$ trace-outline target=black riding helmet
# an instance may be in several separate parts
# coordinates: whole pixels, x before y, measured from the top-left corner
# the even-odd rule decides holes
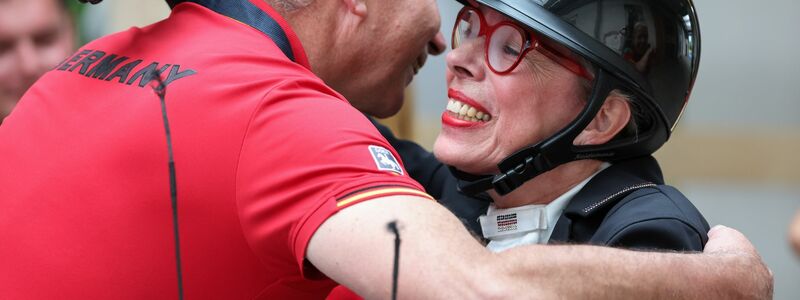
[[[692,0],[637,0],[615,1],[591,0],[474,0],[478,4],[492,9],[514,20],[521,25],[562,46],[592,65],[595,76],[586,106],[572,122],[552,136],[518,151],[499,163],[500,175],[472,175],[453,169],[457,177],[462,180],[461,190],[469,195],[493,189],[504,196],[536,176],[567,162],[583,159],[597,159],[612,162],[652,154],[666,142],[684,110],[696,77],[700,58],[700,34],[697,17]],[[634,120],[638,125],[634,134],[613,140],[603,145],[573,146],[574,138],[591,122],[609,94],[616,89],[630,96]],[[473,6],[467,0],[457,0],[467,6]]]

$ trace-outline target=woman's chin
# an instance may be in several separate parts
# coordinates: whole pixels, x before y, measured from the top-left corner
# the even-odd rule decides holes
[[[455,168],[461,171],[473,174],[490,174],[497,166],[488,166],[481,158],[485,159],[485,156],[476,155],[474,152],[467,149],[461,149],[457,147],[453,147],[449,146],[445,143],[440,143],[438,139],[434,146],[434,154],[438,160],[444,164]]]

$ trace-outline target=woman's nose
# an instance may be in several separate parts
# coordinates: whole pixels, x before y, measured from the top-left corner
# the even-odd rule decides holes
[[[455,76],[463,79],[482,80],[485,74],[484,66],[485,66],[484,44],[485,38],[481,37],[466,41],[462,41],[459,46],[448,53],[446,59],[447,67]]]

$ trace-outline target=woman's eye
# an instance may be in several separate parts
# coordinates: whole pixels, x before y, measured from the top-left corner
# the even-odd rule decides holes
[[[461,36],[466,37],[470,34],[472,30],[471,27],[472,27],[470,23],[465,21],[466,20],[461,20],[458,25],[457,29]]]
[[[515,56],[519,56],[520,54],[521,53],[517,50],[518,48],[518,47],[511,45],[507,45],[503,47],[503,53],[508,55]]]

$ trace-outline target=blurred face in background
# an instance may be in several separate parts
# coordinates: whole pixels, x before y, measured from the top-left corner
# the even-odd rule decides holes
[[[800,211],[798,211],[798,212],[793,223],[790,228],[790,241],[799,257],[800,255]]]
[[[72,22],[64,3],[60,0],[0,0],[0,122],[9,114],[17,102],[31,85],[44,73],[56,65],[74,51],[75,35]]]

